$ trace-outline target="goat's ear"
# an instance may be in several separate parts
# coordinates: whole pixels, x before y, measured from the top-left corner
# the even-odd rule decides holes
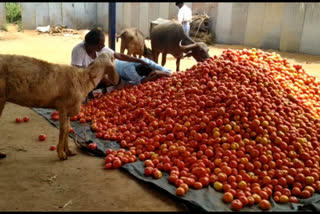
[[[91,62],[87,68],[88,70],[89,68],[89,73],[88,71],[90,79],[93,79],[97,77],[97,73],[95,71],[97,64],[98,63],[97,60],[95,60]]]
[[[105,67],[105,74],[109,75],[108,76],[109,81],[114,85],[117,85],[119,81],[119,77],[120,78],[118,74],[114,65],[114,64],[110,65],[109,65]]]

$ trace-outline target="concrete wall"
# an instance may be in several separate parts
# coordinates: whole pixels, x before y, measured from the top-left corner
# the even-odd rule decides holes
[[[320,3],[304,3],[306,4],[305,11],[305,16],[302,34],[301,36],[300,47],[299,51],[303,53],[307,53],[315,55],[320,55],[320,44],[319,40],[320,36],[320,29],[319,25],[320,21]]]
[[[284,51],[299,52],[317,55],[320,54],[320,42],[318,42],[320,35],[320,3],[290,3],[245,3],[237,2],[233,3],[201,2],[188,2],[187,5],[192,9],[193,13],[204,12],[209,15],[212,22],[211,30],[215,35],[217,43],[229,44],[246,45],[258,48],[270,49],[270,48]],[[99,2],[51,3],[40,3],[21,3],[22,7],[22,18],[23,28],[28,29],[34,29],[40,25],[58,25],[63,24],[75,29],[89,29],[95,26],[101,26],[107,33],[108,29],[108,3]],[[178,9],[173,2],[116,2],[116,32],[119,33],[122,29],[130,27],[137,27],[148,37],[149,33],[150,22],[158,18],[171,19],[177,17]],[[5,4],[0,2],[0,13],[1,11],[1,5]]]
[[[97,3],[97,12],[96,16],[97,26],[101,26],[104,29],[108,29],[109,25],[108,21],[109,13],[109,4],[107,3],[99,3],[101,2]]]
[[[218,3],[216,26],[214,29],[217,43],[232,44],[242,44],[258,48],[269,49],[273,49],[292,52],[299,52],[316,55],[320,55],[320,29],[319,25],[320,21],[320,3],[281,3]]]
[[[97,3],[84,3],[80,2],[68,3],[61,3],[42,2],[38,3],[21,3],[22,7],[22,27],[25,29],[34,29],[38,26],[55,25],[65,25],[70,28],[79,29],[91,28],[97,24]]]
[[[0,3],[0,30],[5,27],[6,19],[5,7],[5,3]]]
[[[262,42],[263,32],[263,26],[266,3],[250,3],[248,7],[247,18],[247,23],[245,27],[244,27],[246,30],[245,34],[244,45],[246,45],[256,47],[260,47]]]
[[[287,5],[286,6],[284,10],[283,20],[281,29],[280,44],[280,49],[284,51],[294,52],[300,49],[300,41],[301,41],[304,23],[305,13],[305,5],[300,3],[292,3]]]
[[[50,16],[49,22],[50,26],[57,26],[62,25],[63,21],[62,10],[62,4],[60,3],[50,3],[49,12],[49,18]]]
[[[38,26],[55,25],[65,25],[70,28],[79,29],[88,29],[96,26],[100,26],[106,31],[108,31],[108,19],[109,13],[108,9],[109,3],[97,2],[93,2],[89,3],[85,2],[77,2],[65,3],[59,2],[53,3],[49,2],[32,3],[28,2],[26,3],[22,3],[22,25],[24,29],[34,29]],[[116,32],[119,33],[122,29],[130,27],[137,27],[148,36],[149,34],[149,28],[150,22],[158,18],[169,19],[177,15],[178,9],[175,5],[175,3],[163,2],[165,3],[156,2],[152,3],[146,2],[127,2],[123,3],[116,3]],[[192,3],[186,3],[188,6],[192,7]]]
[[[227,44],[231,44],[231,30],[232,22],[231,24],[232,18],[232,3],[219,3],[217,13],[217,22],[215,30],[216,34],[216,42],[219,43]]]

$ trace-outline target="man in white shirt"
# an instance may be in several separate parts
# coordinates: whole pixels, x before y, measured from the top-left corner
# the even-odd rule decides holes
[[[88,67],[95,59],[96,57],[105,52],[113,54],[115,58],[120,60],[145,64],[145,61],[126,55],[119,53],[118,53],[107,47],[105,47],[105,36],[102,30],[95,28],[86,34],[85,39],[85,40],[76,45],[72,50],[71,65],[84,68]],[[107,78],[104,78],[98,85],[96,88],[100,88],[100,85],[107,81]],[[91,91],[89,94],[90,98],[93,98],[93,94]]]
[[[179,7],[178,18],[179,24],[180,22],[183,26],[185,32],[189,37],[190,27],[190,23],[192,20],[192,12],[190,8],[182,2],[176,2],[176,6]]]

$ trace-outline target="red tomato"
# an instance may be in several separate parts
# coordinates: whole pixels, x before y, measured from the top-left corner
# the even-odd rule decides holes
[[[185,193],[185,189],[182,187],[178,187],[176,190],[176,195],[181,196],[183,196]]]
[[[154,168],[149,166],[147,166],[144,171],[144,173],[146,176],[150,176],[154,174],[153,173]]]
[[[269,201],[265,199],[261,200],[259,203],[259,207],[263,210],[269,210],[271,207],[271,205]]]
[[[120,159],[117,159],[113,160],[112,164],[113,168],[118,168],[122,166],[122,163]]]
[[[235,211],[240,211],[241,210],[243,206],[242,202],[238,199],[236,199],[232,201],[231,204],[231,209]]]
[[[203,186],[208,186],[210,184],[210,180],[208,176],[204,176],[200,178],[199,177],[199,181],[202,185]]]
[[[232,193],[228,192],[225,192],[223,195],[223,201],[227,203],[229,203],[233,201],[233,197]]]
[[[104,168],[107,169],[111,169],[113,165],[111,164],[113,163],[106,163]]]
[[[185,193],[187,193],[189,189],[189,186],[185,183],[183,183],[179,186],[182,187],[185,191]]]
[[[23,122],[23,118],[16,118],[15,122],[18,123],[19,123]]]
[[[193,188],[194,187],[196,189],[202,189],[203,188],[203,184],[200,182],[194,182]]]
[[[162,172],[160,170],[156,169],[154,169],[153,172],[153,177],[156,179],[160,179],[162,176]]]
[[[92,150],[96,150],[97,148],[97,144],[93,142],[94,143],[89,143],[88,147]]]
[[[39,140],[40,141],[45,141],[47,137],[45,134],[41,134],[41,136],[40,134],[38,138]]]
[[[147,167],[154,167],[154,164],[152,160],[150,159],[144,161],[144,165]]]
[[[50,145],[50,150],[56,150],[56,146],[52,145],[51,147]]]
[[[24,118],[23,116],[23,120],[24,122],[28,122],[30,120],[29,116],[25,116]]]

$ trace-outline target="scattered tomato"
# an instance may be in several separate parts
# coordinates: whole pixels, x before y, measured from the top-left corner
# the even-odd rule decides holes
[[[23,119],[24,122],[28,122],[30,120],[29,116],[24,116]]]
[[[41,134],[41,136],[40,134],[38,138],[39,140],[40,141],[45,141],[47,137],[45,134]]]

